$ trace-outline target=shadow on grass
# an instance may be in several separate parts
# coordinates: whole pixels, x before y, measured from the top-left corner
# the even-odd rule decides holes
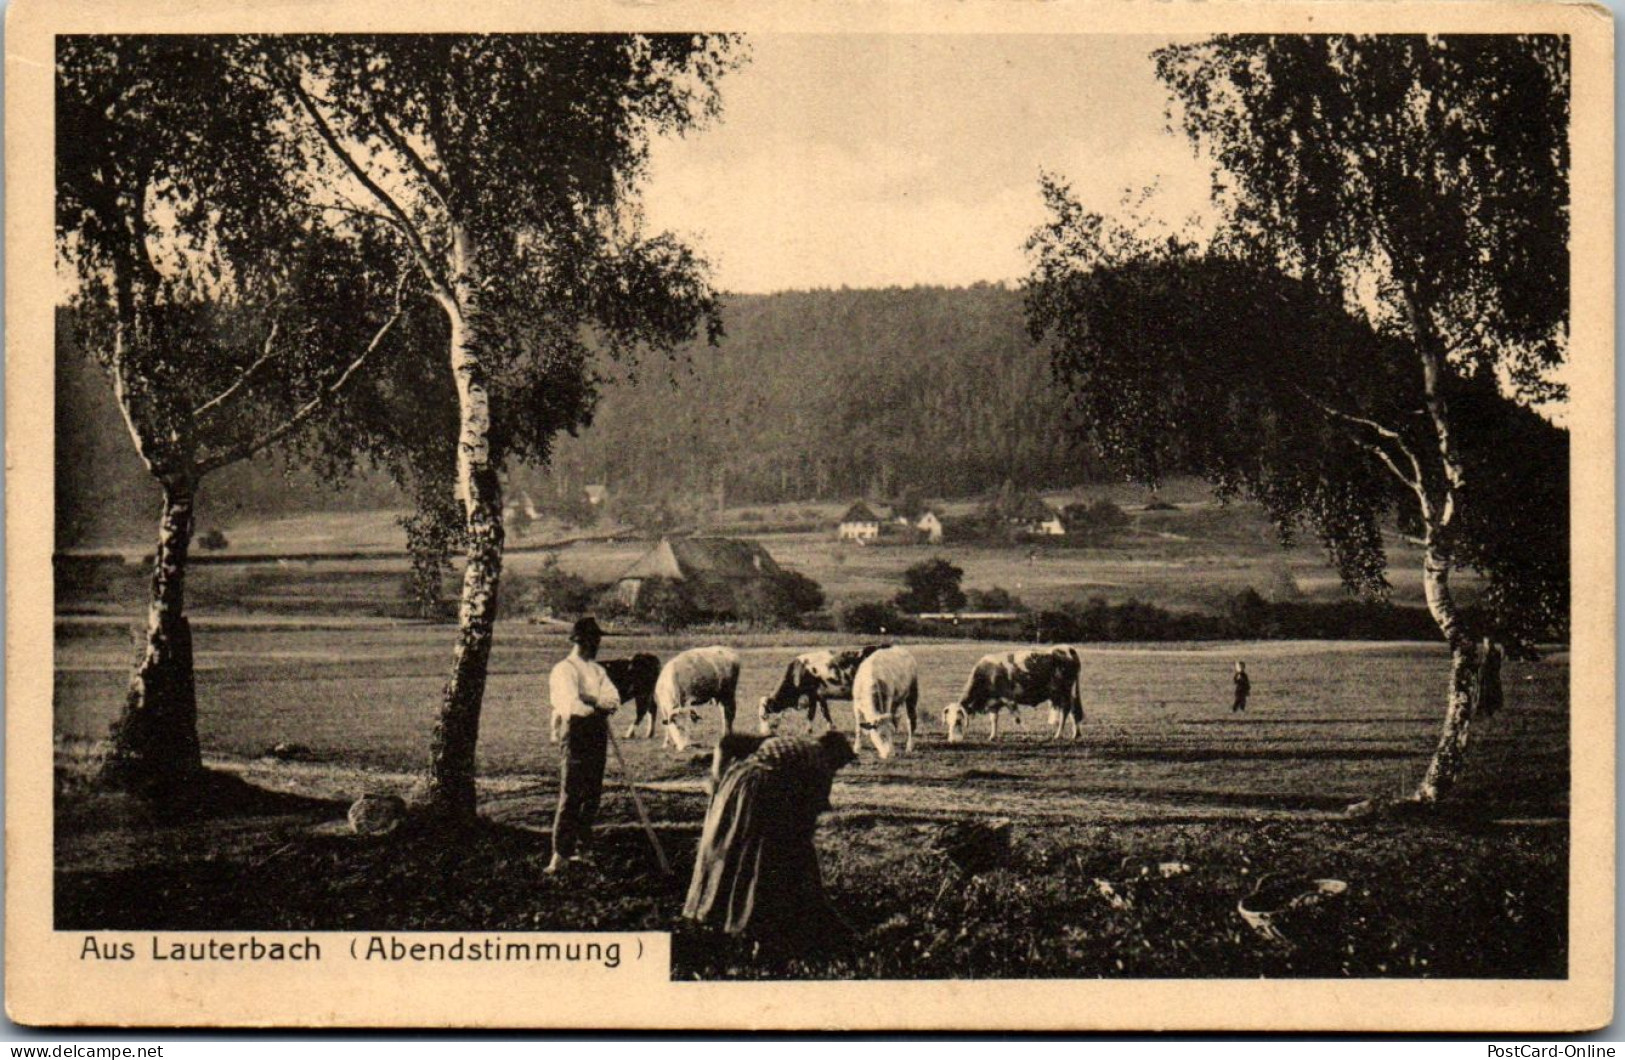
[[[98,780],[82,772],[57,771],[56,815],[57,833],[139,827],[170,827],[241,818],[284,817],[343,817],[347,809],[346,802],[266,789],[250,783],[235,774],[205,768],[194,777],[159,792],[142,795]]]
[[[60,784],[56,800],[57,868],[53,882],[57,930],[361,931],[456,930],[668,930],[681,907],[684,878],[662,876],[642,830],[608,821],[596,837],[593,866],[575,866],[557,878],[543,873],[552,851],[546,832],[486,820],[453,835],[412,819],[388,836],[356,836],[343,825],[346,803],[265,790],[229,774],[209,772],[182,798],[162,805],[87,783]],[[662,843],[680,872],[691,863],[697,829],[662,829]]]

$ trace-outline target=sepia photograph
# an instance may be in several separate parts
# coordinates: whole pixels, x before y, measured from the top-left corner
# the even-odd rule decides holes
[[[1606,13],[1556,5],[1422,5],[1388,16],[1354,4],[1253,7],[1022,10],[919,5],[888,18],[840,5],[743,21],[659,6],[515,27],[504,21],[257,20],[222,5],[192,25],[131,7],[14,19],[8,94],[43,103],[7,136],[13,272],[8,451],[31,439],[7,506],[12,574],[8,783],[8,893],[8,1009],[23,1022],[922,1028],[1202,1026],[1459,1029],[1504,1018],[1555,1031],[1611,1019],[1613,911],[1612,61]],[[455,1007],[466,991],[563,982],[622,995],[611,1009],[578,1009],[563,994]],[[1271,1018],[1269,987],[1329,990],[1326,980],[1384,990],[1385,1007],[1305,1003]],[[941,980],[1034,985],[1021,1002],[958,1008]],[[302,984],[279,1001],[221,1001],[238,975]],[[1118,986],[1190,995],[1173,1009],[1102,1004]],[[368,997],[303,1009],[290,1000],[342,981]],[[923,1005],[847,1004],[886,981]],[[65,1001],[49,981],[124,984]]]

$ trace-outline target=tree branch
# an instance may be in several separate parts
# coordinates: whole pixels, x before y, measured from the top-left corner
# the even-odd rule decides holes
[[[1406,476],[1393,464],[1386,451],[1379,446],[1372,448],[1372,452],[1377,452],[1404,483],[1420,494],[1424,478],[1419,461],[1400,433],[1373,420],[1340,410],[1316,398],[1301,387],[1297,387],[1298,392],[1304,399],[1330,417],[1354,425],[1364,427],[1393,443],[1406,458],[1412,468],[1413,476]],[[1364,448],[1367,444],[1353,439]]]
[[[450,210],[450,190],[439,174],[435,173],[424,158],[411,146],[383,112],[381,108],[374,99],[370,111],[388,143],[406,159],[412,168],[425,183],[444,208]]]
[[[385,224],[398,231],[402,231],[400,224],[396,219],[390,216],[350,205],[326,205],[315,208],[320,212],[336,212],[348,215],[374,220]]]
[[[448,298],[452,295],[433,264],[421,234],[403,209],[365,170],[340,143],[337,135],[301,83],[296,74],[285,79],[285,85],[312,119],[323,141],[346,168],[395,220],[413,255],[431,285],[440,296]]]
[[[243,387],[256,371],[274,356],[273,346],[279,331],[280,321],[273,321],[263,346],[263,353],[238,376],[236,380],[217,396],[194,409],[192,413],[193,417],[203,417],[226,402]]]
[[[323,388],[280,425],[246,442],[199,462],[196,474],[200,476],[249,457],[282,439],[299,427],[341,390],[382,342],[404,313],[403,294],[407,274],[404,270],[397,285],[394,312],[377,331],[364,349],[331,384]]]
[[[1349,440],[1356,446],[1373,454],[1389,469],[1398,480],[1413,491],[1421,504],[1424,515],[1430,510],[1430,504],[1420,481],[1412,479],[1403,473],[1390,454],[1378,444],[1361,440],[1350,436]]]

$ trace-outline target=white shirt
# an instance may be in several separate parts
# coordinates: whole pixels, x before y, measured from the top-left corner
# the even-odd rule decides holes
[[[604,668],[594,661],[585,659],[573,652],[552,669],[549,682],[551,706],[555,717],[589,717],[598,712],[611,713],[620,706],[619,693],[611,682]],[[597,704],[596,709],[583,701],[583,695],[590,696]]]

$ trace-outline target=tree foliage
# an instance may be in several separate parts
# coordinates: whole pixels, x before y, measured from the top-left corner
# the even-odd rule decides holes
[[[143,648],[124,708],[113,728],[107,775],[158,795],[178,792],[201,767],[185,584],[199,483],[208,475],[284,441],[325,413],[370,357],[387,345],[401,316],[406,279],[372,238],[342,239],[314,221],[289,173],[293,156],[278,130],[283,111],[237,39],[142,36],[64,37],[57,40],[57,259],[76,283],[71,314],[78,347],[92,351],[106,373],[137,454],[164,494]]]
[[[547,462],[556,433],[589,423],[598,380],[588,368],[595,349],[621,360],[720,332],[715,298],[698,255],[671,235],[645,233],[636,197],[653,136],[688,131],[718,112],[717,78],[732,64],[733,38],[708,35],[431,35],[271,36],[255,41],[265,79],[286,99],[307,185],[321,212],[358,238],[385,240],[440,313],[445,367],[456,398],[455,430],[401,453],[391,433],[357,437],[355,448],[433,482],[451,455],[467,540],[457,644],[431,744],[427,810],[440,819],[468,824],[476,814],[474,776],[480,713],[498,609],[503,551],[502,475],[512,461]]]
[[[1564,38],[1359,36],[1226,36],[1157,51],[1156,68],[1179,102],[1184,129],[1216,160],[1215,191],[1229,223],[1211,245],[1138,237],[1091,213],[1054,177],[1043,184],[1051,218],[1029,241],[1036,262],[1027,290],[1031,333],[1053,342],[1055,368],[1092,439],[1120,466],[1153,483],[1173,465],[1197,468],[1227,493],[1257,497],[1287,536],[1302,525],[1319,533],[1349,587],[1382,592],[1388,571],[1381,527],[1391,512],[1424,549],[1423,584],[1431,612],[1452,652],[1452,682],[1444,734],[1417,797],[1436,800],[1458,777],[1476,705],[1494,709],[1500,649],[1564,632],[1568,598],[1568,435],[1527,406],[1564,395],[1553,371],[1566,356],[1568,324],[1568,51]],[[1456,604],[1448,578],[1458,568],[1475,568],[1487,582],[1484,612],[1471,616]]]
[[[820,290],[725,296],[727,339],[716,348],[692,347],[674,373],[638,371],[634,385],[608,387],[595,418],[595,429],[560,444],[553,474],[572,483],[608,482],[619,497],[680,499],[713,492],[720,469],[730,503],[781,502],[812,498],[888,497],[906,489],[932,497],[973,495],[1013,476],[1037,488],[1062,488],[1103,479],[1107,471],[1092,450],[1076,445],[1063,429],[1065,402],[1050,385],[1047,358],[1025,336],[1019,293],[987,284],[957,289]],[[608,366],[606,373],[625,379],[627,374]]]
[[[1521,397],[1540,401],[1564,393],[1550,372],[1567,354],[1569,275],[1569,45],[1566,36],[1465,35],[1429,36],[1386,35],[1223,36],[1198,44],[1168,47],[1155,54],[1158,73],[1180,102],[1186,132],[1214,152],[1237,240],[1255,245],[1324,288],[1368,278],[1376,325],[1427,346],[1461,376],[1505,373]]]
[[[964,570],[945,559],[938,557],[911,565],[902,574],[906,589],[895,597],[893,602],[898,610],[909,613],[951,612],[964,609],[967,599],[961,588]]]

